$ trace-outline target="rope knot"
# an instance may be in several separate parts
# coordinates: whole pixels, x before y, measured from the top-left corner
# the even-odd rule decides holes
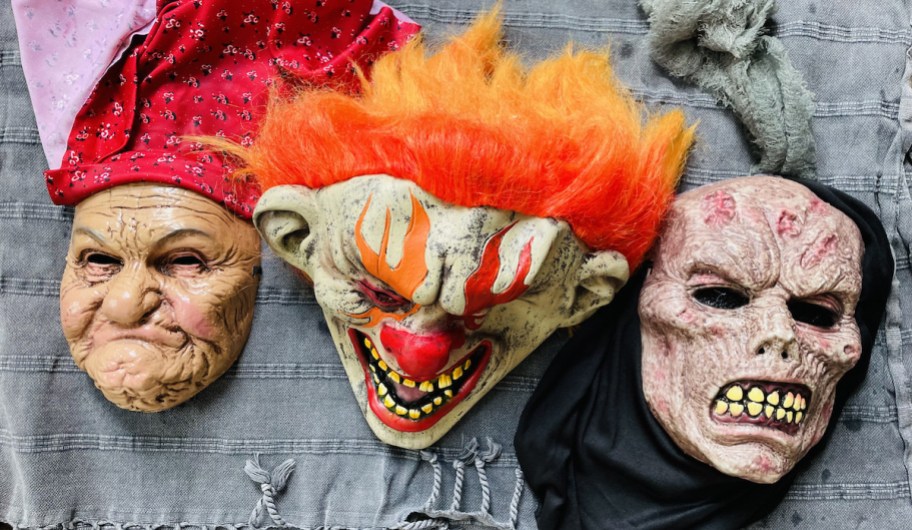
[[[259,523],[263,517],[264,510],[275,526],[287,526],[278,512],[275,499],[280,491],[284,490],[288,480],[295,467],[295,461],[291,458],[274,467],[271,473],[265,470],[260,464],[258,454],[251,460],[247,459],[244,470],[248,477],[258,483],[263,494],[251,514],[249,524],[254,527],[260,527]]]

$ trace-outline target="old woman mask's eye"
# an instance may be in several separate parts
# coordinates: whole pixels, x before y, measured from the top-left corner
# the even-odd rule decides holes
[[[79,265],[86,276],[86,279],[91,282],[101,282],[109,279],[123,268],[123,260],[113,255],[97,250],[87,250],[82,252],[77,260],[77,264]]]

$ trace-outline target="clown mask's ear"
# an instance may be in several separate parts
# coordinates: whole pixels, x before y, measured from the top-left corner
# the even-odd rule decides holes
[[[629,264],[623,255],[615,251],[606,250],[591,253],[587,255],[577,272],[577,284],[575,300],[571,308],[570,314],[564,326],[573,326],[579,324],[590,316],[600,307],[606,305],[612,301],[617,291],[625,284],[629,277]]]
[[[254,224],[262,237],[274,252],[286,262],[310,275],[312,271],[308,257],[314,254],[306,250],[316,242],[312,227],[320,223],[320,212],[317,207],[316,192],[308,187],[296,185],[284,185],[271,188],[264,193],[257,204],[253,217]]]

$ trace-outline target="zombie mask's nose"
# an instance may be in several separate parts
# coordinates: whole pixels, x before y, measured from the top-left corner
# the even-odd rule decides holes
[[[752,351],[758,355],[770,355],[779,357],[786,361],[795,361],[798,357],[798,343],[795,331],[795,322],[790,314],[789,309],[784,301],[768,301],[756,301],[757,309],[755,317],[757,322],[759,331],[751,341]]]
[[[415,333],[403,328],[384,325],[380,333],[380,339],[384,349],[394,357],[402,372],[410,377],[419,381],[429,380],[434,377],[447,366],[451,351],[462,346],[465,341],[465,333],[461,327],[445,330],[437,330]]]

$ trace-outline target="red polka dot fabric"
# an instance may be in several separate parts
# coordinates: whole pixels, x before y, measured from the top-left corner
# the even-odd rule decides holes
[[[289,83],[330,84],[336,88],[355,89],[355,63],[366,71],[378,54],[398,48],[421,28],[389,7],[369,0],[312,0],[307,2],[284,0],[178,0],[159,2],[155,24],[148,35],[134,46],[106,72],[78,115],[69,139],[61,168],[45,172],[49,194],[56,204],[72,205],[103,189],[134,182],[155,182],[196,191],[220,203],[242,218],[250,218],[260,192],[253,183],[230,180],[231,165],[216,154],[205,151],[199,142],[186,139],[195,136],[219,136],[247,145],[253,142],[257,117],[264,111],[270,86]]]

